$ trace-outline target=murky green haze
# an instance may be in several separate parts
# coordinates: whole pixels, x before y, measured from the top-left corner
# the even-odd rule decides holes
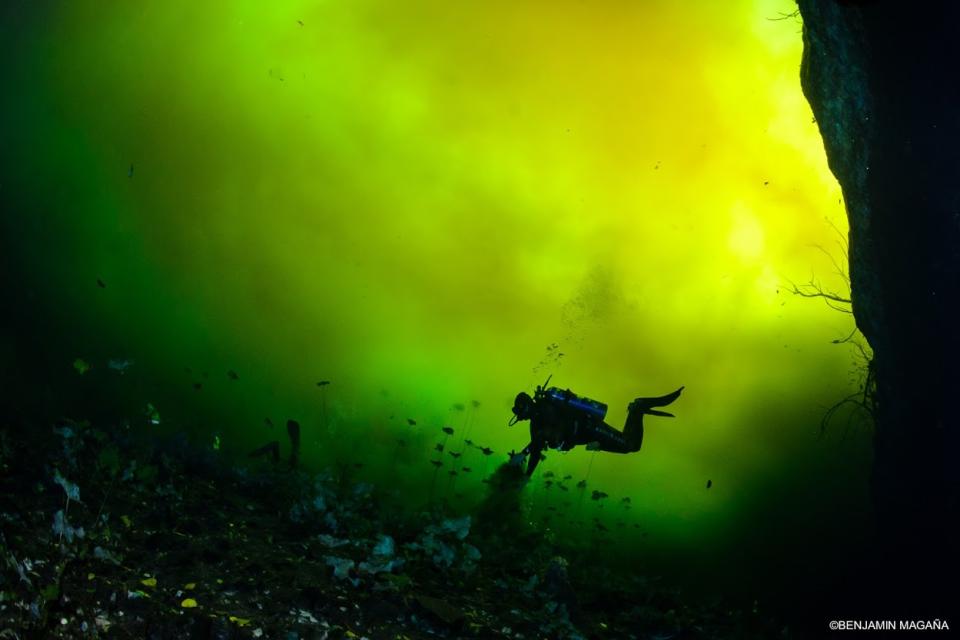
[[[852,317],[790,294],[791,281],[844,291],[842,237],[846,230],[841,198],[799,84],[800,24],[775,18],[794,9],[790,1],[644,3],[366,2],[197,3],[12,3],[1,14],[9,93],[3,100],[3,230],[12,298],[21,310],[5,340],[5,359],[41,374],[58,406],[105,419],[131,419],[131,429],[184,432],[198,445],[240,458],[271,439],[286,444],[285,420],[301,422],[306,466],[347,465],[356,478],[393,486],[411,508],[445,498],[468,510],[484,489],[481,479],[529,439],[524,427],[506,427],[514,395],[546,380],[610,404],[609,423],[621,428],[630,400],[687,386],[671,418],[648,418],[644,448],[638,454],[549,453],[528,489],[530,518],[583,521],[555,526],[558,533],[589,541],[599,517],[630,561],[687,582],[747,586],[790,582],[791,573],[810,581],[854,547],[866,521],[868,436],[844,411],[818,439],[823,412],[859,383],[853,349],[833,343],[853,330]],[[545,485],[545,473],[571,477],[567,491]],[[160,425],[145,419],[146,401],[158,408]],[[82,376],[73,366],[78,357],[92,366]],[[593,488],[610,494],[605,501],[590,500]]]

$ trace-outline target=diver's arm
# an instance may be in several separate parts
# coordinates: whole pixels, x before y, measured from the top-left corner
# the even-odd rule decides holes
[[[532,441],[523,451],[529,453],[530,457],[527,463],[526,475],[531,476],[536,467],[542,458],[541,452],[543,447],[538,444],[536,445]]]

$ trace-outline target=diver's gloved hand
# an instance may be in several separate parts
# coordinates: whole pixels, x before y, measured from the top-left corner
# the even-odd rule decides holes
[[[508,464],[515,466],[521,466],[526,459],[527,455],[526,451],[522,451],[518,453],[512,450],[508,453],[509,459]]]

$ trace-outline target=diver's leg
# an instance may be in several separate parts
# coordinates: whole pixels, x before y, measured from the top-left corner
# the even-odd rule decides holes
[[[635,450],[631,448],[630,443],[623,433],[617,430],[603,422],[598,421],[590,424],[584,431],[582,438],[582,444],[591,444],[596,443],[595,448],[606,452],[623,453],[628,453]]]
[[[655,410],[654,407],[660,407],[668,405],[675,401],[680,395],[685,387],[681,387],[674,392],[658,397],[638,397],[628,406],[628,413],[623,432],[631,451],[637,451],[641,448],[644,434],[643,419],[644,414],[667,417],[673,417],[673,414],[662,411]]]
[[[630,452],[640,451],[644,434],[643,419],[644,411],[633,404],[628,409],[628,415],[625,422],[623,433],[626,442]]]

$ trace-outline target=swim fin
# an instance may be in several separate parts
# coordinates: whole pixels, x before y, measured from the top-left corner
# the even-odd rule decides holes
[[[668,417],[676,417],[668,412],[654,410],[653,407],[659,407],[668,405],[674,402],[680,395],[684,388],[682,385],[680,388],[673,392],[660,397],[642,398],[636,398],[629,406],[629,411],[639,410],[644,414]]]

